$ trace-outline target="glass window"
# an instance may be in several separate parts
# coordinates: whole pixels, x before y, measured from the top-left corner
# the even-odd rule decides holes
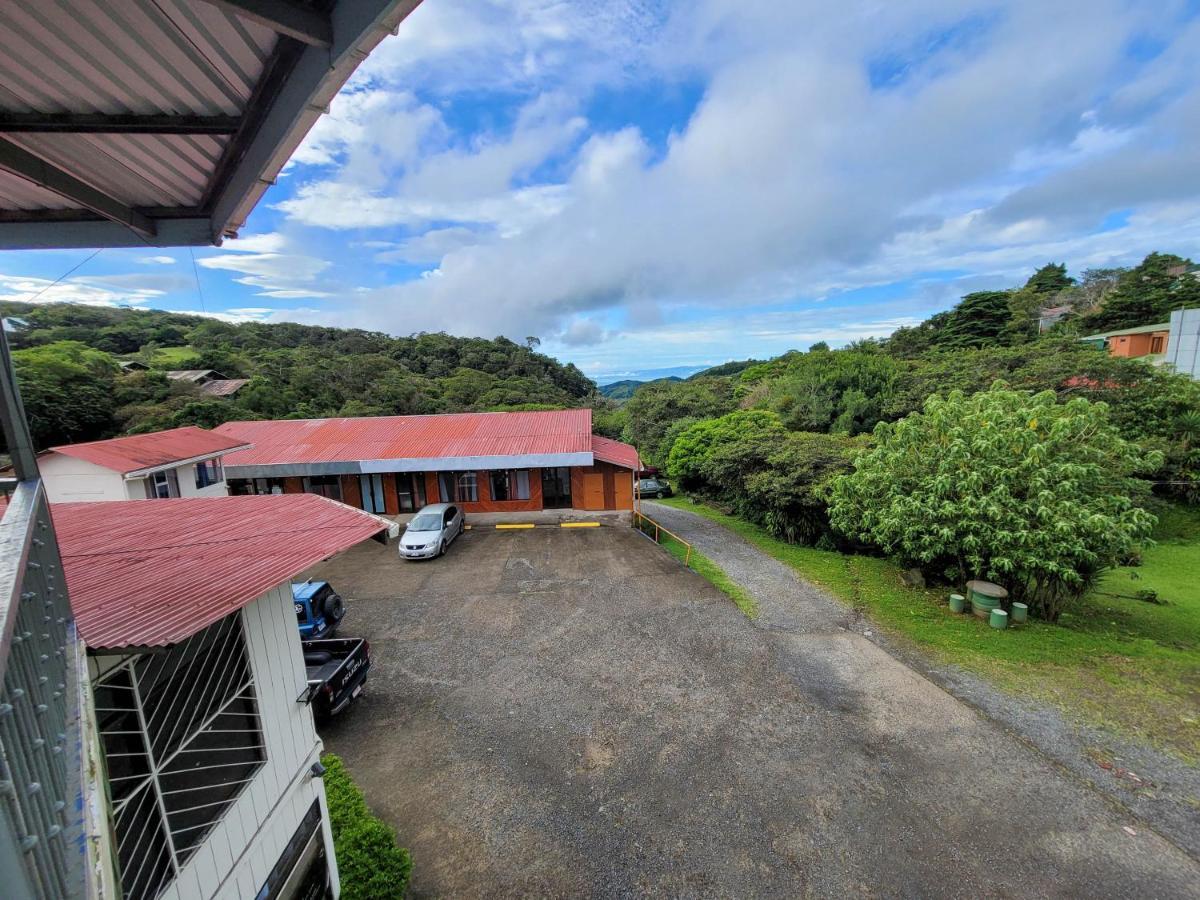
[[[513,498],[517,500],[526,500],[530,499],[530,487],[529,470],[517,470],[513,472]]]
[[[447,472],[439,473],[438,479],[440,498],[440,502],[474,502],[478,500],[477,473],[473,472]]]
[[[339,476],[312,476],[304,478],[303,488],[306,493],[317,494],[340,502],[342,498],[340,480]]]
[[[362,500],[362,509],[368,512],[380,514],[385,513],[383,486],[383,476],[378,474],[359,475]]]
[[[494,470],[490,472],[490,488],[492,501],[505,501],[513,499],[510,493],[510,472],[507,470]]]
[[[425,495],[425,480],[424,473],[399,473],[395,476],[400,512],[410,512],[420,509],[426,504]]]
[[[457,474],[456,483],[456,495],[453,499],[460,502],[474,502],[478,500],[477,473],[473,472],[462,472]]]
[[[148,497],[152,499],[161,498],[176,498],[180,496],[177,477],[174,470],[153,473],[148,479],[147,484]]]
[[[222,465],[219,459],[213,459],[195,464],[195,482],[198,490],[215,484],[219,484],[223,479]]]

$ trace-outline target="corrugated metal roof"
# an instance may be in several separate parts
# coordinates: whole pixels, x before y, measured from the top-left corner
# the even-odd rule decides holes
[[[585,453],[592,452],[591,409],[575,409],[556,411],[476,413],[418,416],[227,422],[215,431],[254,446],[228,455],[224,461],[227,466],[254,466],[353,461],[540,454]]]
[[[187,426],[166,431],[53,447],[51,451],[89,462],[124,474],[218,453],[246,446],[244,441],[193,426]]]
[[[236,230],[330,101],[370,51],[411,12],[420,0],[324,0],[239,7],[214,0],[50,0],[34,3],[0,0],[0,191],[0,246],[125,246],[211,243]]]
[[[248,383],[249,379],[215,379],[201,385],[201,392],[208,395],[220,397],[230,396],[237,393],[244,385]]]
[[[382,532],[385,526],[375,517],[314,494],[55,504],[50,508],[62,555],[72,609],[82,638],[93,649],[167,646],[183,640],[320,561]]]
[[[592,451],[595,459],[603,461],[636,471],[640,469],[640,460],[636,449],[630,445],[598,435],[593,435],[591,439]]]

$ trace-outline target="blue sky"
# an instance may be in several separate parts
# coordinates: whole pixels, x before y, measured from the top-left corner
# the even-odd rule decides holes
[[[357,72],[250,218],[241,237],[218,248],[104,251],[40,298],[206,312],[235,319],[286,320],[381,329],[542,338],[543,349],[598,376],[772,355],[821,340],[837,345],[918,321],[969,290],[1016,285],[1046,261],[1066,261],[1072,269],[1132,263],[1153,249],[1200,257],[1200,11],[1196,2],[1055,2],[1052,15],[1044,3],[914,0],[901,4],[697,0],[688,4],[644,0],[426,0]],[[88,254],[55,251],[0,256],[0,298],[27,299]]]

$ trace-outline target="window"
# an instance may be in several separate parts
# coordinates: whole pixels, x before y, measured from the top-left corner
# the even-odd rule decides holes
[[[261,495],[274,494],[283,494],[283,478],[255,478],[253,481],[253,489],[250,493]]]
[[[177,477],[174,469],[154,473],[147,478],[147,493],[149,499],[164,498],[176,498],[180,496]]]
[[[223,473],[221,461],[215,458],[195,464],[195,478],[196,488],[200,489],[223,482]]]
[[[313,476],[303,478],[303,492],[317,494],[334,500],[341,501],[342,497],[340,480],[338,476]]]
[[[513,472],[513,497],[517,500],[526,500],[530,499],[530,491],[529,470],[517,470]]]
[[[1164,338],[1160,335],[1156,335],[1151,338],[1150,345],[1150,353],[1155,354],[1164,353]]]
[[[359,475],[362,505],[362,510],[373,513],[382,514],[385,510],[382,474]]]
[[[234,613],[166,651],[132,656],[107,671],[92,687],[110,792],[123,897],[154,898],[165,889],[266,761],[252,669],[246,650],[240,613]]]
[[[426,504],[425,481],[424,473],[399,473],[395,476],[400,512],[410,512],[418,510]]]
[[[497,501],[506,501],[512,499],[510,495],[510,472],[507,470],[499,470],[490,472],[490,487],[492,500]]]
[[[473,472],[447,472],[439,473],[439,489],[441,502],[477,502],[478,496],[477,473]]]

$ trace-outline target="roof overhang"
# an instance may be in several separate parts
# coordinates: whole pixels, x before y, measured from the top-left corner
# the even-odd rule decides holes
[[[0,249],[208,245],[234,235],[306,134],[365,56],[415,8],[421,0],[196,0],[162,0],[154,4],[114,6],[106,0],[75,0],[69,11],[49,4],[14,6],[0,35],[0,179]]]
[[[133,480],[145,477],[152,474],[202,462],[212,459],[221,457],[228,453],[244,450],[250,448],[250,443],[192,457],[143,468],[123,473],[124,480]]]
[[[292,463],[265,465],[226,465],[224,471],[227,478],[299,477],[417,472],[462,471],[587,466],[593,465],[594,459],[592,452],[558,453],[424,458],[385,459],[354,461]]]

